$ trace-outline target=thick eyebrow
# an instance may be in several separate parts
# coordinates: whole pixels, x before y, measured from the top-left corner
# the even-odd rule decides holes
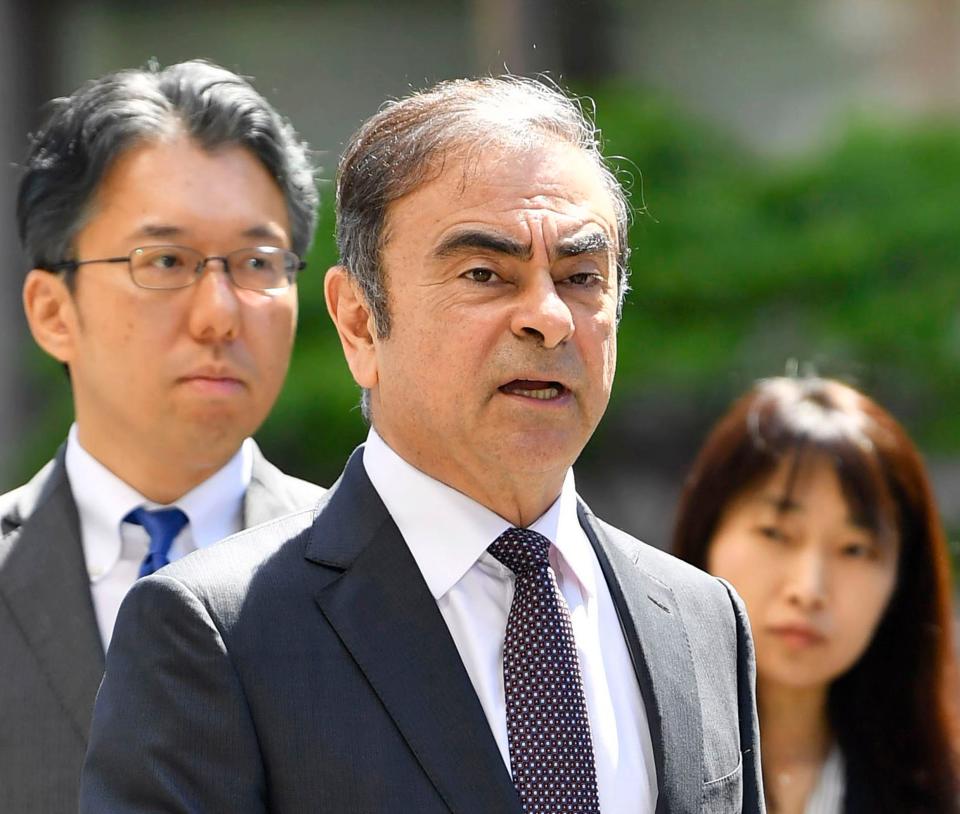
[[[463,230],[450,235],[443,240],[433,252],[434,257],[441,258],[473,250],[488,251],[506,255],[518,259],[527,260],[533,255],[531,246],[522,244],[504,235],[480,230]]]
[[[607,235],[598,231],[563,239],[558,242],[555,248],[555,253],[558,258],[567,258],[587,254],[608,254],[612,252],[613,246],[611,241]]]

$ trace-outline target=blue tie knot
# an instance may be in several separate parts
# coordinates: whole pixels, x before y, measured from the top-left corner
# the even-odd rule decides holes
[[[188,521],[186,514],[177,508],[150,510],[141,507],[131,511],[124,517],[124,521],[142,526],[147,532],[150,542],[148,552],[140,568],[139,577],[147,576],[169,563],[168,556],[172,543]]]

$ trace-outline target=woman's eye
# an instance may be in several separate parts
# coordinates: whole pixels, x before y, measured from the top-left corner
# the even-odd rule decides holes
[[[463,276],[474,282],[481,283],[487,283],[493,280],[496,276],[492,270],[484,268],[475,268],[467,271]]]
[[[778,527],[770,525],[772,526],[761,526],[756,529],[760,535],[770,540],[780,542],[784,542],[788,540],[788,537],[784,531]]]
[[[841,546],[841,554],[846,557],[853,558],[865,558],[871,556],[873,550],[872,546],[862,542],[853,542]]]

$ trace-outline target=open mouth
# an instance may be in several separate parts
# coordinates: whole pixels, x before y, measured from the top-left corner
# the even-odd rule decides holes
[[[553,381],[519,380],[514,380],[498,388],[504,394],[519,396],[544,401],[552,401],[560,398],[567,393],[567,388],[559,382]]]

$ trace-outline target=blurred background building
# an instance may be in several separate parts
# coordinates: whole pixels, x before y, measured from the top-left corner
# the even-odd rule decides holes
[[[639,209],[633,233],[633,287],[622,323],[619,378],[608,418],[579,466],[581,491],[600,513],[654,543],[664,545],[677,489],[707,427],[732,398],[756,378],[810,365],[858,384],[891,408],[916,436],[930,461],[948,526],[960,532],[960,344],[957,261],[960,256],[960,4],[957,0],[642,0],[420,0],[312,2],[89,0],[0,0],[0,248],[6,264],[7,295],[0,304],[0,492],[13,486],[53,454],[70,421],[69,389],[57,366],[34,349],[20,311],[19,284],[25,270],[16,240],[14,201],[18,164],[45,100],[109,70],[204,57],[246,74],[293,122],[317,153],[326,208],[302,287],[301,331],[287,388],[260,438],[270,457],[291,472],[328,484],[364,431],[350,379],[322,304],[321,271],[333,260],[330,180],[345,138],[385,100],[445,78],[489,72],[542,73],[597,100],[597,118]]]

